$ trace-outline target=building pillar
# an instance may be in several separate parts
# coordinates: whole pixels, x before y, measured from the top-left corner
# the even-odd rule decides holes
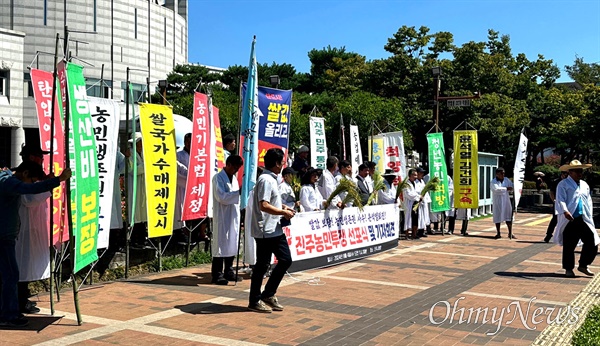
[[[20,155],[22,145],[25,141],[25,133],[23,127],[16,127],[11,129],[11,167],[16,167],[21,163],[21,159]]]

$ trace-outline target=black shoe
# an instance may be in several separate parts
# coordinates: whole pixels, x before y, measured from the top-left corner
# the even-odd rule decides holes
[[[33,305],[29,304],[29,301],[24,307],[20,308],[20,312],[24,314],[36,314],[40,312],[40,309],[37,307]]]
[[[237,281],[235,276],[230,276],[232,277],[226,277],[224,278],[228,281],[236,282],[240,282],[243,281],[243,278],[240,276],[237,277]]]
[[[501,237],[500,233],[497,233],[494,237],[494,239],[500,239]]]
[[[546,235],[545,239],[544,237],[544,242],[549,243],[549,242],[552,237],[551,235]]]
[[[461,235],[464,236],[468,236],[469,235],[467,231],[463,231],[465,232],[461,232]]]
[[[228,280],[222,277],[216,280],[213,280],[212,283],[218,285],[228,285]]]
[[[29,324],[29,320],[26,318],[22,316],[19,317],[14,319],[6,320],[1,320],[0,323],[0,327],[2,327],[17,328],[26,326]]]

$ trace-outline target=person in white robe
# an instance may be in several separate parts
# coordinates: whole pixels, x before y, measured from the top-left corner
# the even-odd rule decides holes
[[[575,263],[575,256],[574,251],[579,242],[583,243],[577,271],[589,276],[595,275],[588,268],[597,255],[600,239],[596,231],[593,219],[593,205],[589,185],[582,178],[584,169],[590,168],[592,164],[582,164],[577,160],[573,160],[567,165],[560,166],[560,171],[569,171],[569,176],[557,185],[555,206],[557,213],[557,225],[554,237],[554,242],[563,246],[562,261],[562,266],[565,271],[565,276],[571,278],[575,277],[573,270]]]
[[[491,182],[490,186],[492,197],[492,201],[493,221],[495,224],[497,233],[495,239],[501,238],[500,227],[502,222],[506,223],[508,230],[508,235],[509,239],[516,239],[512,231],[513,207],[510,198],[510,194],[513,190],[513,183],[507,178],[505,178],[505,169],[500,167],[496,169],[496,177]]]
[[[300,192],[300,203],[305,212],[322,210],[327,208],[327,204],[325,199],[324,199],[319,191],[316,187],[316,183],[318,180],[321,173],[319,169],[311,169],[305,173],[302,179],[302,186]]]
[[[396,173],[391,169],[386,169],[382,176],[384,180],[385,189],[378,191],[377,202],[378,205],[389,204],[396,204],[395,200],[396,194],[396,189],[392,182],[396,179]]]
[[[235,175],[242,166],[243,162],[242,158],[238,155],[230,155],[226,162],[226,166],[212,178],[213,198],[213,234],[211,246],[213,259],[211,272],[212,276],[212,283],[219,285],[227,285],[228,281],[235,281],[236,279],[233,267],[233,261],[238,252],[239,231],[240,221],[240,211],[239,207],[240,199],[240,191],[237,179],[235,179]]]
[[[182,232],[183,223],[182,219],[186,186],[190,156],[191,133],[187,133],[184,137],[184,144],[183,148],[179,149],[176,154],[177,162],[177,180],[176,203],[173,226],[173,231]]]
[[[443,223],[444,223],[443,212],[432,212],[432,202],[430,193],[427,193],[428,201],[427,206],[430,223],[427,227],[427,234],[433,234],[440,230],[439,225],[441,221],[442,223],[441,231],[443,232],[444,227]],[[430,181],[430,177],[429,173],[425,175],[422,180],[426,184]],[[431,224],[433,224],[433,229],[431,229]]]
[[[431,199],[428,193],[423,197],[418,209],[419,217],[419,222],[418,237],[427,237],[425,230],[429,228],[431,222],[429,214],[430,209],[429,204],[431,203]],[[426,171],[421,167],[417,167],[416,170],[417,174],[416,185],[416,189],[420,196],[424,188],[426,183],[423,179],[425,175]],[[432,234],[429,230],[427,233]]]
[[[417,173],[416,169],[410,169],[408,172],[408,186],[403,191],[403,196],[404,220],[405,222],[404,227],[406,234],[406,238],[410,239],[408,232],[411,231],[412,239],[417,238],[417,233],[420,227],[424,228],[425,226],[422,220],[419,219],[420,216],[418,212],[413,210],[414,203],[418,203],[423,199],[419,192],[417,192]]]
[[[327,200],[331,195],[336,188],[337,184],[336,185],[335,175],[338,169],[338,165],[339,161],[335,156],[329,156],[326,161],[326,170],[324,170],[317,184],[318,185],[318,189],[323,199]],[[331,204],[327,207],[332,208],[341,208],[342,206],[341,201],[339,195],[333,198]]]

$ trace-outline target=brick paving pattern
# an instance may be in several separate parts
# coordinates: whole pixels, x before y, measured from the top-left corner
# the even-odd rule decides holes
[[[248,278],[237,285],[222,286],[210,285],[210,265],[138,277],[131,280],[87,286],[80,293],[80,306],[84,322],[83,326],[76,326],[71,291],[63,291],[55,316],[49,316],[48,295],[36,297],[43,314],[31,316],[31,325],[21,330],[0,330],[0,345],[108,345],[411,345],[530,345],[553,345],[568,344],[573,331],[583,319],[587,310],[599,297],[600,279],[580,276],[569,280],[562,276],[560,247],[542,242],[549,216],[540,214],[519,214],[514,226],[518,240],[491,239],[495,233],[491,218],[469,222],[470,237],[433,235],[421,240],[400,241],[397,248],[373,257],[337,266],[294,274],[285,278],[278,295],[286,311],[269,314],[257,314],[246,310],[249,285]],[[574,307],[579,307],[577,323],[548,323],[556,318],[558,312]]]

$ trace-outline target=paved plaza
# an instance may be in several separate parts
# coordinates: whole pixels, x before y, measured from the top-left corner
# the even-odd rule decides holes
[[[49,316],[48,295],[36,297],[43,313],[30,316],[30,324],[25,330],[0,330],[0,344],[13,345],[107,345],[385,345],[531,345],[558,345],[568,343],[572,332],[583,319],[587,308],[598,299],[600,279],[579,275],[573,279],[564,278],[561,266],[561,247],[541,242],[551,216],[545,214],[517,214],[514,229],[518,240],[509,240],[503,224],[503,239],[494,240],[495,231],[491,217],[469,223],[470,237],[433,235],[420,240],[400,241],[397,248],[369,258],[332,267],[293,274],[285,278],[278,293],[279,300],[285,307],[285,311],[262,314],[246,311],[249,283],[248,277],[236,286],[210,285],[210,264],[196,267],[133,278],[129,280],[84,287],[80,293],[80,305],[84,323],[77,327],[71,292],[64,290],[54,316]]]

